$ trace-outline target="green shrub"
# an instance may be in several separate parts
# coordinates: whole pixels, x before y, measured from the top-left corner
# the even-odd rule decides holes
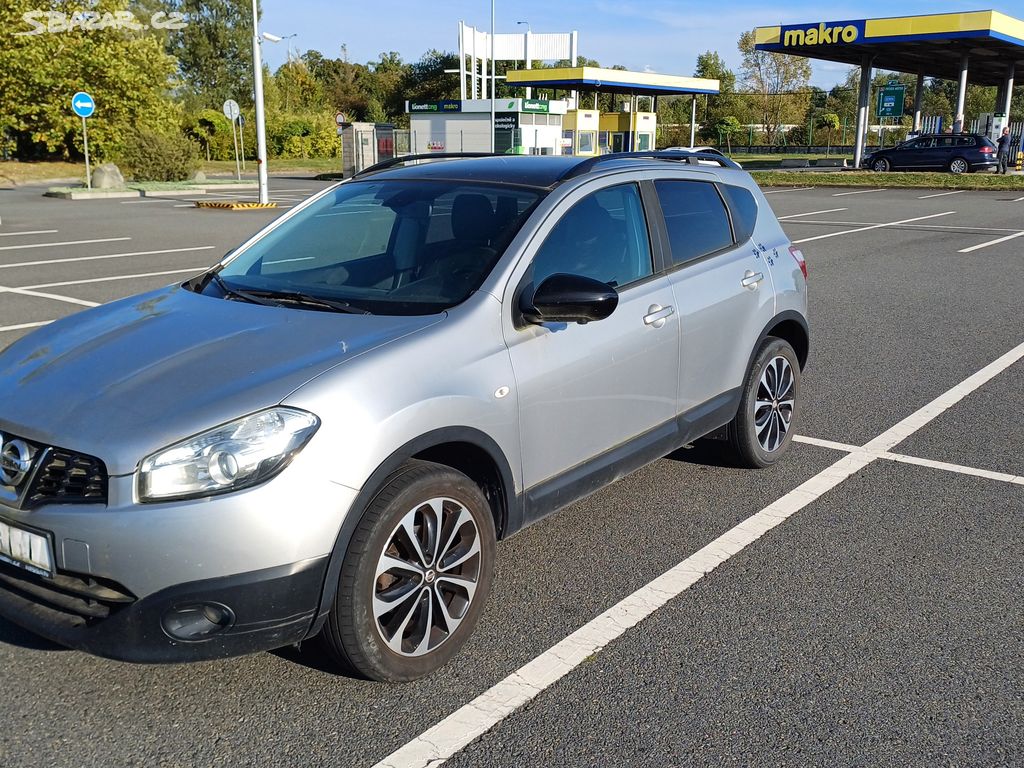
[[[120,160],[121,166],[127,176],[136,181],[184,181],[199,167],[200,163],[196,147],[192,141],[176,131],[172,133],[165,133],[148,126],[140,126],[127,138]]]

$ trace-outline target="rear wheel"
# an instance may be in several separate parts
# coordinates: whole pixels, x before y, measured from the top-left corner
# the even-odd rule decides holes
[[[363,515],[344,559],[335,604],[323,632],[324,644],[337,662],[369,679],[405,683],[432,673],[452,659],[468,639],[481,614],[491,582],[496,538],[490,507],[477,485],[465,475],[445,466],[426,462],[409,462],[391,476]]]
[[[969,163],[963,158],[955,158],[950,161],[948,168],[949,172],[956,174],[961,174],[969,172],[970,168]]]
[[[890,161],[885,158],[879,158],[874,160],[872,164],[872,170],[879,172],[886,172],[890,170],[891,166]]]
[[[799,360],[792,346],[782,339],[770,337],[764,341],[756,354],[742,391],[740,407],[728,430],[729,440],[739,464],[752,468],[763,468],[775,464],[787,450],[791,442],[801,394],[800,367]]]

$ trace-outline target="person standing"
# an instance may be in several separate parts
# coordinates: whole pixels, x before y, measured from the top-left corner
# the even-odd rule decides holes
[[[1004,174],[1008,173],[1008,165],[1011,139],[1009,127],[1004,127],[1002,133],[997,142],[997,173]]]

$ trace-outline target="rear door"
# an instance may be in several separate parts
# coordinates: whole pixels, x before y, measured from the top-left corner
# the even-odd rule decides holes
[[[757,202],[746,188],[701,180],[670,179],[653,183],[663,219],[674,302],[679,315],[681,346],[679,381],[680,411],[685,414],[717,408],[734,396],[742,383],[751,353],[759,335],[774,315],[775,305],[770,264],[783,256],[784,241],[755,242],[751,238],[758,215]]]

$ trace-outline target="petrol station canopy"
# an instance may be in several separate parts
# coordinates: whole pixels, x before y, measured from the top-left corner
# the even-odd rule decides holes
[[[858,65],[871,55],[873,68],[958,80],[965,55],[970,57],[970,82],[982,85],[1003,85],[1011,65],[1024,72],[1024,22],[996,11],[988,11],[840,21],[761,27],[755,30],[756,49]]]
[[[594,67],[564,67],[554,68],[511,70],[506,73],[507,85],[586,91],[599,91],[603,93],[618,93],[642,96],[657,96],[681,94],[719,94],[719,81],[714,79],[677,76]]]

